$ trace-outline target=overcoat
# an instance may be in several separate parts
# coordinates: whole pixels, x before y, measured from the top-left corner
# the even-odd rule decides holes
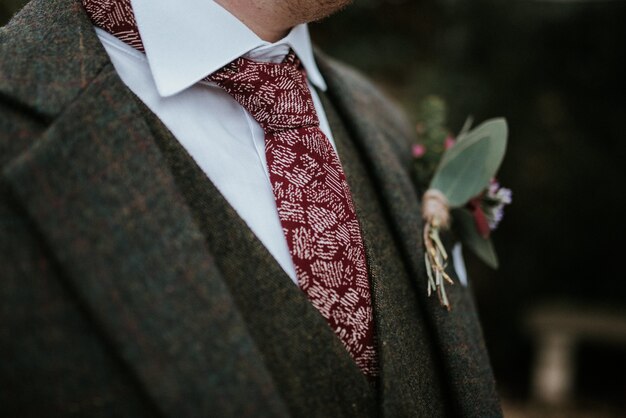
[[[368,253],[381,371],[377,383],[365,379],[325,322],[165,128],[119,79],[78,0],[33,0],[0,31],[0,415],[20,417],[66,416],[267,417],[434,416],[501,417],[499,402],[470,289],[459,285],[450,287],[451,313],[441,308],[437,300],[428,298],[421,240],[419,193],[410,176],[412,134],[401,113],[358,73],[318,52],[317,61],[330,89],[323,96],[355,199]]]

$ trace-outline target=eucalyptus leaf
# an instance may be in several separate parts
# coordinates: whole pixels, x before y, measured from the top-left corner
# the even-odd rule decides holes
[[[457,136],[457,141],[462,141],[465,136],[470,130],[473,123],[473,117],[470,115],[466,120],[463,125],[461,130]]]
[[[474,120],[470,117],[467,118],[458,137],[460,138],[453,147],[447,150],[441,161],[441,165],[445,165],[447,160],[462,152],[467,147],[482,136],[486,136],[503,137],[505,142],[508,133],[508,129],[506,121],[504,118],[495,118],[486,121],[474,128],[470,130],[469,129]]]
[[[472,198],[480,193],[488,186],[489,182],[495,175],[503,159],[506,150],[507,136],[507,125],[504,119],[500,118],[487,121],[463,135],[463,140],[458,142],[444,154],[431,183],[430,188],[439,190],[447,197],[450,207],[454,208],[463,206]]]
[[[453,222],[453,226],[460,238],[464,246],[472,250],[481,260],[494,269],[498,269],[498,259],[491,240],[483,238],[479,233],[475,225],[473,216],[467,209],[456,209],[452,211]]]

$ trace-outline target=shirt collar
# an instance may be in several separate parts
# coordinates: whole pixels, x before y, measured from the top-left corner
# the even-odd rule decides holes
[[[242,55],[254,58],[270,60],[292,48],[301,61],[306,71],[310,82],[322,90],[326,90],[326,84],[315,63],[308,29],[306,23],[293,28],[285,38],[273,44],[263,40],[229,12],[213,1],[201,0],[185,0],[181,2],[174,2],[170,0],[132,0],[132,6],[154,80],[159,94],[164,97],[173,95],[189,87]]]

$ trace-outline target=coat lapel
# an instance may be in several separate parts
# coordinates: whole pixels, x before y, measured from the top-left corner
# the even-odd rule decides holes
[[[369,170],[331,102],[322,93],[321,97],[348,182],[359,219],[365,245],[371,286],[380,365],[379,390],[380,408],[383,417],[410,416],[419,411],[420,415],[434,418],[447,416],[445,392],[442,382],[441,366],[434,346],[433,339],[414,289],[414,284],[408,274],[387,220],[380,196],[374,186]]]
[[[39,138],[5,166],[1,174],[36,225],[63,271],[65,280],[105,338],[118,353],[160,410],[167,416],[286,416],[287,412],[260,354],[182,197],[130,93],[118,77],[78,4],[68,0],[31,4],[21,17],[26,21],[38,21],[31,35],[60,23],[70,28],[51,41],[49,48],[66,48],[65,56],[81,53],[65,67],[56,62],[43,62],[39,68],[45,79],[42,88],[33,95],[14,87],[10,94],[53,121]],[[45,44],[37,57],[64,56],[63,51],[47,52]],[[54,88],[64,83],[69,86],[67,90]],[[47,75],[52,66],[57,75]]]
[[[390,111],[388,103],[365,81],[351,70],[322,56],[318,56],[318,62],[329,87],[329,94],[371,170],[377,188],[382,196],[395,237],[399,243],[416,291],[435,336],[435,344],[442,359],[446,382],[453,401],[449,408],[462,416],[496,416],[501,413],[493,379],[472,297],[468,290],[460,285],[449,287],[449,295],[453,308],[452,313],[440,308],[437,298],[428,298],[426,276],[424,268],[421,235],[422,227],[418,195],[410,178],[410,131],[399,128],[407,125],[400,117],[400,112]],[[389,379],[394,376],[382,376]]]

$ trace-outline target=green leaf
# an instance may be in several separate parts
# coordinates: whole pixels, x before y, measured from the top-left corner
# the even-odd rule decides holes
[[[488,186],[489,182],[495,175],[503,159],[505,153],[507,140],[507,125],[504,119],[500,118],[488,121],[467,133],[463,135],[463,139],[457,143],[445,153],[429,187],[441,191],[448,199],[450,207],[460,207],[464,205],[473,197],[479,194]]]
[[[491,240],[483,238],[479,233],[475,225],[473,216],[467,209],[457,209],[452,211],[453,227],[461,240],[464,246],[471,249],[481,260],[494,269],[498,269],[498,259]]]
[[[461,141],[470,130],[473,123],[473,118],[470,114],[466,120],[463,125],[456,139],[457,141]]]

